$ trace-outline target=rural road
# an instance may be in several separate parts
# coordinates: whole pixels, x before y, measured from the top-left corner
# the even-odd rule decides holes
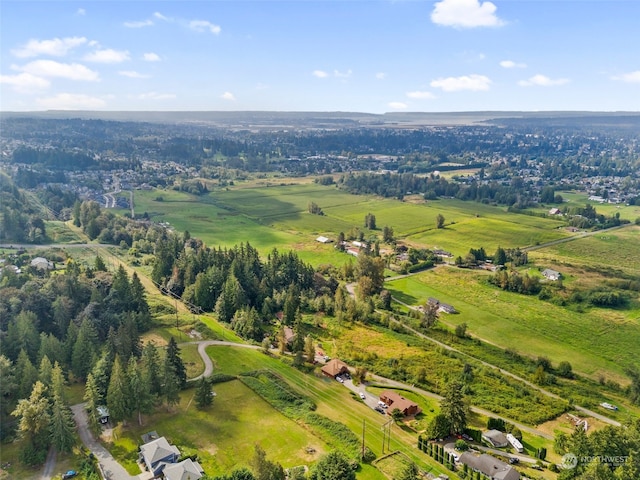
[[[142,474],[138,476],[131,476],[113,457],[108,450],[101,445],[93,436],[88,427],[88,418],[85,408],[86,404],[82,403],[71,406],[79,435],[84,445],[94,454],[98,461],[101,468],[108,480],[139,480],[152,478],[148,475]]]
[[[544,395],[554,399],[565,401],[562,397],[547,390],[513,373],[503,369],[495,365],[479,359],[426,335],[399,321],[394,320],[415,335],[432,342],[445,349],[474,360],[484,365],[518,381],[522,382],[529,387],[538,391]],[[620,426],[621,423],[584,407],[577,405],[573,405],[573,408],[585,414],[614,426]],[[415,310],[416,308],[392,297],[393,300],[402,305]]]
[[[551,246],[572,241],[583,238],[612,231],[618,229],[623,228],[633,224],[625,224],[621,225],[612,227],[605,229],[580,233],[576,235],[547,242],[543,244],[530,246],[521,248],[522,251],[532,251],[545,248]]]
[[[57,452],[55,448],[51,447],[48,452],[47,455],[42,474],[41,475],[40,480],[49,480],[54,476],[54,472],[56,465],[57,456]]]

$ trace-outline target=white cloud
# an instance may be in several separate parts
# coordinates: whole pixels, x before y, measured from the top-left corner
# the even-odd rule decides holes
[[[348,78],[352,75],[352,71],[350,68],[349,70],[343,73],[337,70],[334,70],[334,76],[338,78]]]
[[[221,33],[221,27],[210,22],[205,20],[193,20],[189,22],[188,27],[193,30],[202,33],[208,31],[213,34],[217,35]]]
[[[118,71],[119,75],[131,78],[135,78],[140,79],[149,78],[149,75],[138,73],[140,72],[132,71]]]
[[[154,12],[153,17],[157,19],[169,22],[173,21],[172,20],[172,18],[167,17],[163,15],[159,12]]]
[[[495,13],[497,8],[492,2],[486,1],[481,3],[479,0],[443,0],[436,3],[433,11],[431,14],[431,19],[433,23],[445,26],[460,28],[495,27],[503,25],[504,21],[497,17]]]
[[[81,64],[75,63],[62,63],[51,60],[36,60],[20,67],[12,65],[12,69],[42,77],[55,77],[81,81],[98,81],[99,77],[98,73]]]
[[[235,101],[236,99],[232,92],[224,92],[221,96],[220,98],[230,101]]]
[[[408,108],[408,105],[406,103],[400,102],[389,102],[388,105],[390,108],[395,109],[404,109]]]
[[[380,80],[384,80],[386,78],[387,74],[383,72],[379,72],[375,74],[376,79]]]
[[[324,78],[328,77],[328,73],[322,70],[314,70],[312,73],[312,75],[316,76],[318,78]]]
[[[528,66],[524,63],[521,63],[515,62],[511,60],[503,60],[498,64],[502,67],[507,69],[520,68],[525,68]]]
[[[616,76],[612,76],[611,79],[625,82],[630,83],[640,83],[640,70],[632,72],[631,72]]]
[[[161,61],[161,59],[159,55],[155,53],[151,52],[147,53],[144,53],[143,58],[145,61],[150,62],[156,62]]]
[[[408,92],[406,93],[407,97],[415,99],[435,99],[436,97],[433,93],[426,91],[414,91],[412,92]]]
[[[102,99],[96,97],[92,97],[84,94],[79,94],[61,93],[53,97],[45,98],[40,98],[36,100],[37,104],[42,107],[50,109],[63,110],[90,109],[100,108],[105,106],[106,102]]]
[[[134,21],[127,21],[123,23],[124,26],[128,28],[141,28],[154,25],[154,22],[150,19],[146,19],[148,20]]]
[[[72,49],[87,42],[86,37],[67,37],[62,39],[58,38],[47,40],[30,39],[26,44],[19,48],[11,51],[13,55],[20,58],[27,58],[41,55],[60,56],[64,56]]]
[[[177,98],[175,94],[160,93],[154,92],[150,92],[142,94],[141,94],[137,97],[142,100],[162,100],[173,99]]]
[[[433,80],[430,84],[430,87],[439,88],[446,92],[452,92],[465,90],[474,91],[484,91],[489,90],[491,82],[489,78],[483,75],[473,74],[466,76],[441,78]]]
[[[130,60],[130,56],[128,51],[119,51],[112,49],[101,49],[85,55],[84,60],[86,61],[100,63],[119,63]]]
[[[15,75],[0,75],[0,83],[11,85],[16,93],[32,93],[45,90],[50,86],[50,81],[44,78],[28,73],[22,73]]]
[[[532,86],[542,86],[546,87],[551,86],[557,86],[567,84],[571,80],[564,78],[552,79],[544,75],[537,74],[526,80],[518,81],[518,85],[523,87]]]
[[[86,14],[86,10],[84,8],[80,8],[76,11],[76,15],[81,16],[87,15]]]

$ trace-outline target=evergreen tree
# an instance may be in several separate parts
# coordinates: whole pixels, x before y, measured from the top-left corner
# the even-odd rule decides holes
[[[502,247],[498,247],[495,254],[494,255],[493,261],[494,265],[503,265],[508,262],[507,261],[507,257],[506,252]]]
[[[84,319],[80,327],[73,349],[71,361],[71,369],[76,376],[81,379],[85,379],[87,375],[91,370],[94,359],[98,336],[94,327],[88,318]]]
[[[158,399],[162,393],[162,375],[160,357],[157,348],[153,342],[149,342],[143,347],[142,362],[143,366],[142,370],[145,377],[145,381],[149,386],[150,393]]]
[[[16,363],[15,376],[18,385],[17,398],[26,398],[32,391],[34,385],[38,379],[38,372],[34,365],[31,362],[25,350],[21,350]]]
[[[463,433],[467,425],[467,406],[465,405],[462,390],[463,386],[461,382],[456,380],[449,383],[445,390],[443,398],[441,401],[441,414],[448,420],[451,429],[451,433],[455,434],[459,434]]]
[[[58,362],[56,362],[52,370],[51,381],[50,390],[51,388],[52,396],[54,397],[58,396],[64,404],[68,404],[67,403],[66,393],[64,388],[66,383],[65,381],[64,374],[62,368]]]
[[[356,476],[355,471],[351,463],[344,453],[336,450],[325,455],[319,459],[315,467],[315,470],[311,478],[315,480],[355,480]]]
[[[54,394],[53,396],[51,422],[50,429],[51,440],[52,444],[58,451],[70,453],[76,442],[75,437],[75,425],[71,411],[60,395]]]
[[[51,362],[47,356],[46,356],[41,359],[38,378],[46,387],[50,388],[52,384],[52,380],[53,366]]]
[[[86,402],[86,407],[88,418],[88,424],[91,431],[95,433],[100,432],[100,425],[98,416],[97,407],[103,404],[103,399],[99,392],[97,384],[92,373],[89,373],[87,377],[84,396],[83,398]]]
[[[126,372],[118,355],[114,361],[109,384],[107,391],[106,401],[110,416],[114,422],[125,421],[131,415],[131,395],[129,387],[129,383]]]
[[[101,271],[106,272],[107,268],[105,263],[102,257],[98,254],[95,259],[94,265],[94,269],[97,271]]]
[[[256,480],[284,480],[285,476],[284,471],[281,465],[277,463],[268,460],[264,451],[259,445],[255,445],[254,454],[251,463]]]
[[[162,376],[163,380],[162,391],[163,398],[169,408],[180,403],[180,398],[179,394],[181,387],[181,382],[175,370],[175,365],[166,356],[163,368]]]
[[[153,406],[153,397],[145,377],[140,370],[139,366],[135,357],[130,357],[127,369],[127,375],[129,382],[129,391],[131,395],[131,408],[132,412],[137,413],[139,425],[142,425],[142,414],[150,413]]]
[[[176,342],[174,337],[171,337],[166,351],[166,357],[167,361],[173,365],[175,374],[178,380],[178,384],[180,389],[185,388],[187,381],[187,377],[186,368],[184,364],[180,355],[180,350]]]
[[[17,383],[16,382],[15,371],[11,362],[6,356],[0,354],[0,421],[4,419],[10,412],[8,411],[10,403],[16,396]]]
[[[196,406],[200,409],[204,409],[212,404],[213,398],[210,381],[203,376],[198,383],[196,390],[195,396],[195,400]]]
[[[309,335],[308,334],[305,338],[304,350],[307,362],[313,364],[315,360],[315,350],[313,342],[313,338]]]
[[[444,228],[445,218],[442,214],[438,214],[436,218],[436,227],[437,229],[441,229]]]
[[[420,475],[418,467],[415,463],[411,462],[403,469],[399,476],[397,480],[421,480],[422,476]]]

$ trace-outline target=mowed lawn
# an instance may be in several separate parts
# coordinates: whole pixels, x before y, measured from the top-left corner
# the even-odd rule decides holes
[[[197,453],[201,464],[208,475],[223,474],[242,466],[248,466],[254,452],[254,447],[257,443],[265,450],[269,458],[281,463],[285,468],[311,463],[328,448],[323,441],[295,422],[282,415],[240,381],[236,380],[214,385],[216,395],[213,405],[205,410],[198,410],[193,402],[194,388],[183,392],[180,403],[172,413],[160,408],[157,413],[146,419],[146,425],[141,427],[135,422],[119,433],[118,437],[114,442],[116,456],[132,458],[131,450],[140,442],[140,436],[150,430],[155,430],[181,449],[184,454]],[[135,472],[136,467],[130,459],[126,464],[131,473]],[[316,450],[315,454],[305,453],[308,446]]]
[[[582,314],[529,296],[503,291],[486,283],[486,275],[479,272],[459,269],[452,267],[441,267],[411,277],[390,281],[385,284],[395,297],[411,305],[421,305],[431,296],[452,305],[461,313],[454,315],[442,314],[441,318],[444,323],[452,325],[467,323],[471,334],[504,348],[511,348],[522,354],[534,357],[541,355],[546,356],[555,364],[564,360],[569,361],[575,370],[597,378],[601,373],[607,378],[626,381],[622,371],[632,360],[628,352],[637,351],[640,344],[640,322],[635,312],[591,308]]]
[[[352,392],[337,382],[322,375],[318,368],[315,374],[305,374],[287,365],[276,358],[268,356],[256,350],[230,347],[213,346],[207,348],[207,352],[214,362],[216,372],[235,374],[247,371],[266,368],[278,374],[292,387],[316,402],[317,406],[316,412],[346,425],[357,435],[361,436],[364,419],[366,432],[365,437],[366,445],[374,451],[377,455],[381,454],[383,434],[380,428],[388,419],[368,407]],[[392,429],[391,450],[402,450],[423,468],[436,474],[445,472],[419,453],[415,447],[417,436],[394,425]],[[373,467],[365,466],[358,473],[358,479],[385,479],[383,475]],[[336,447],[329,444],[329,450]]]
[[[532,253],[535,258],[539,257],[548,260],[552,260],[560,264],[566,262],[578,266],[592,265],[598,267],[609,267],[626,271],[631,274],[640,274],[640,226],[632,225],[612,231],[599,232],[594,235],[555,245],[541,249]]]

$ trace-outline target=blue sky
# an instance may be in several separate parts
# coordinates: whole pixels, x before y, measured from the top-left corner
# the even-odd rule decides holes
[[[357,0],[293,1],[84,1],[1,1],[0,6],[0,109],[21,111],[57,109],[98,110],[240,110],[388,112],[397,111],[563,110],[640,111],[640,1],[502,0],[380,1]]]

